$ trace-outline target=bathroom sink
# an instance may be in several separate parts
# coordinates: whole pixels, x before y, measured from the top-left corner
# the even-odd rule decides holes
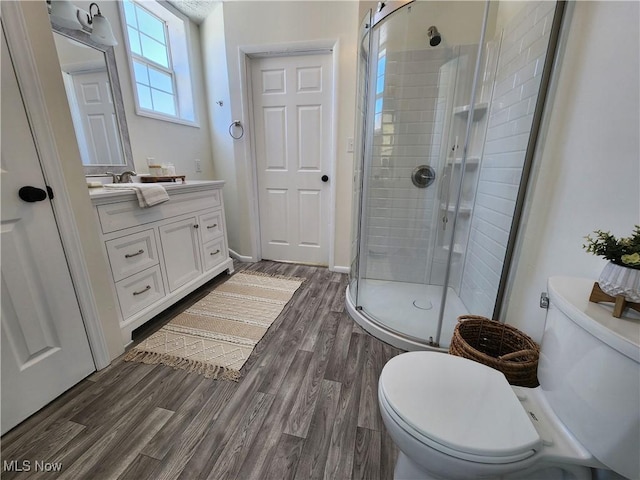
[[[102,174],[92,174],[85,176],[87,184],[93,184],[95,185],[97,181],[103,185],[115,183],[112,175]],[[143,176],[148,176],[148,174],[143,174],[139,175],[131,176],[132,182],[136,183],[140,183]]]
[[[101,175],[94,174],[90,175],[85,176],[87,184],[94,185],[98,183],[100,183],[104,185],[113,183],[113,179],[111,175]]]

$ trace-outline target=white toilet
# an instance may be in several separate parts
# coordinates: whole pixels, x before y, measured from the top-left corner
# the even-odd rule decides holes
[[[538,376],[541,386],[536,388],[511,387],[500,372],[470,360],[436,352],[409,352],[393,358],[384,366],[379,381],[379,405],[386,428],[400,451],[395,470],[395,479],[542,479],[559,478],[592,479],[592,468],[606,469],[632,480],[640,479],[640,319],[617,319],[611,316],[611,309],[587,301],[594,281],[565,277],[551,277],[548,283],[550,302],[541,348]]]

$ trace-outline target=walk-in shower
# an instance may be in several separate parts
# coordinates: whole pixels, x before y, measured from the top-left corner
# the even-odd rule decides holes
[[[561,9],[553,2],[447,2],[417,1],[380,4],[376,12],[369,12],[362,21],[359,49],[352,260],[346,303],[349,313],[363,327],[385,341],[405,349],[448,347],[458,315],[472,313],[497,318],[522,204],[551,64],[547,46],[555,44]]]

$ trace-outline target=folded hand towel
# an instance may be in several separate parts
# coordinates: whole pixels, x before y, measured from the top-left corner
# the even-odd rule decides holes
[[[137,196],[140,207],[143,208],[149,207],[168,201],[169,197],[165,189],[162,185],[153,184],[131,183],[124,183],[122,184],[106,184],[104,188],[127,189],[134,190]]]

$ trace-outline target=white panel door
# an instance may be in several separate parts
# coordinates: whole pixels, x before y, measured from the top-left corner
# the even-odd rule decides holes
[[[13,68],[6,45],[4,34],[0,32],[2,38],[1,99],[2,104],[1,196],[0,240],[1,244],[1,434],[6,432],[91,373],[95,367],[49,198],[34,202],[27,202],[19,198],[18,193],[22,186],[31,186],[44,190],[46,186]]]
[[[122,165],[126,163],[123,158],[117,121],[107,71],[103,70],[94,72],[78,73],[71,74],[75,98],[71,103],[72,107],[72,115],[80,118],[74,118],[76,133],[80,139],[85,138],[78,143],[86,146],[81,153],[89,158],[83,158],[83,163],[91,165]]]
[[[252,81],[256,150],[259,210],[262,258],[266,259],[328,265],[329,227],[331,153],[333,116],[332,59],[330,54],[319,55],[272,57],[252,60]]]

